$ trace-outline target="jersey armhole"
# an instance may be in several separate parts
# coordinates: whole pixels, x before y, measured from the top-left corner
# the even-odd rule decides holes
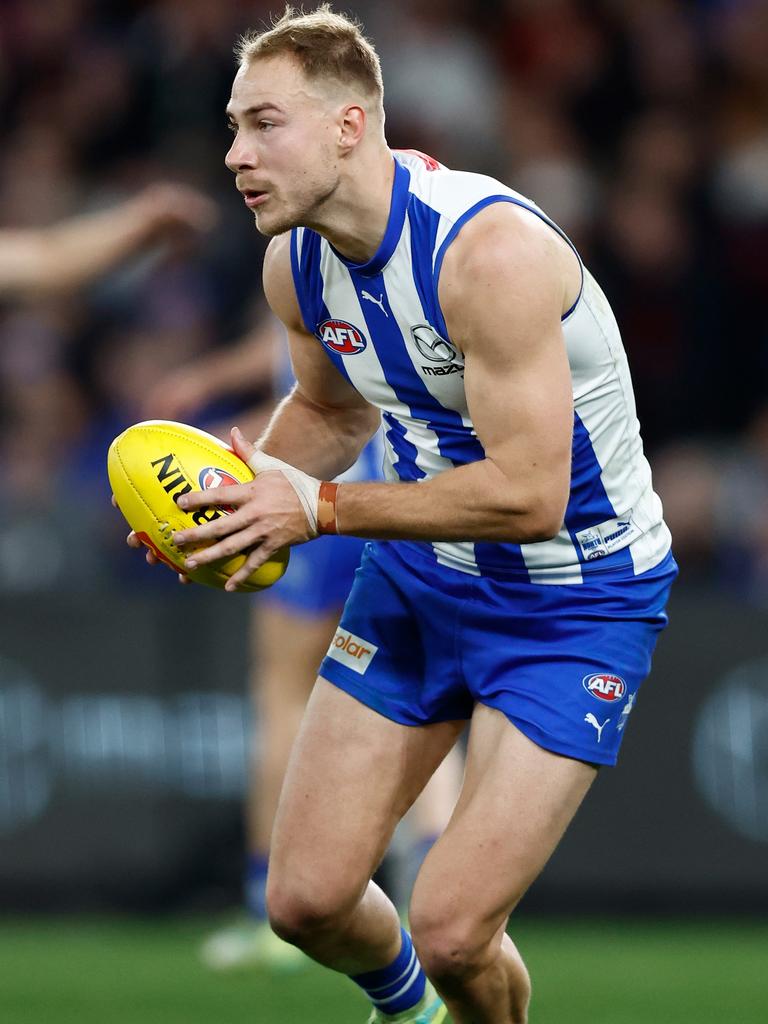
[[[298,228],[292,228],[290,239],[290,257],[292,276],[297,299],[303,323],[308,334],[314,336],[315,330],[315,322],[313,321],[312,310],[308,292],[302,273],[298,242]],[[303,242],[307,244],[305,228]]]
[[[538,209],[511,196],[497,194],[485,197],[462,214],[453,224],[439,248],[434,262],[433,281],[436,307],[439,321],[438,326],[443,337],[449,341],[447,328],[439,300],[439,278],[445,254],[447,250],[465,224],[489,205],[504,202],[516,205],[536,215],[556,232],[571,248],[578,261],[580,270],[580,287],[576,298],[571,306],[560,318],[562,323],[571,316],[579,304],[584,291],[584,265],[574,244],[561,228]]]

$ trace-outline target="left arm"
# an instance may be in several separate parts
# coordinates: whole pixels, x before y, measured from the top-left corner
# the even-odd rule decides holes
[[[465,388],[470,416],[486,456],[482,460],[441,473],[427,482],[402,484],[344,484],[338,491],[338,519],[341,532],[384,539],[473,540],[525,543],[549,539],[561,529],[569,492],[573,417],[572,386],[560,319],[572,282],[557,239],[551,229],[522,220],[530,216],[506,205],[485,210],[464,228],[445,257],[439,295],[451,339],[465,354]]]
[[[573,413],[572,386],[560,319],[578,285],[578,263],[553,232],[531,215],[505,204],[489,207],[465,226],[445,256],[439,294],[451,338],[465,354],[465,385],[471,419],[486,454],[483,460],[446,471],[424,483],[344,483],[338,487],[336,512],[339,532],[365,537],[426,540],[483,540],[524,543],[546,540],[560,531],[569,494]],[[243,489],[239,513],[180,536],[180,543],[220,540],[195,556],[198,565],[244,549],[234,530],[242,527],[247,502],[254,497],[248,535],[251,545],[259,532],[258,519],[267,520],[271,473]],[[284,523],[279,537],[267,530],[232,583],[244,578],[279,546],[307,539],[307,523],[298,503],[294,534],[286,535]],[[217,501],[215,492],[207,497],[193,493],[184,498],[186,508]],[[235,439],[239,454],[247,460],[254,448]],[[227,503],[236,504],[233,489],[228,489]]]

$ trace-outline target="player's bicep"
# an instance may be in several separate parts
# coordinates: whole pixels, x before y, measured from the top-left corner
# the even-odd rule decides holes
[[[573,417],[572,382],[560,317],[564,299],[559,252],[547,235],[516,220],[513,211],[504,210],[496,217],[480,221],[469,231],[449,263],[446,258],[441,283],[441,300],[452,339],[465,353],[465,386],[470,416],[487,456],[499,467],[516,494],[524,493],[530,505],[543,507],[545,519],[554,521],[563,515],[569,490]]]

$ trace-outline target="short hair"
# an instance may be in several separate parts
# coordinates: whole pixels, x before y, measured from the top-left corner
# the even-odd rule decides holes
[[[235,55],[241,66],[254,60],[286,55],[294,57],[309,80],[333,79],[345,85],[354,84],[376,99],[380,106],[383,100],[383,83],[379,58],[373,46],[364,36],[361,24],[350,17],[333,11],[329,3],[324,3],[308,14],[287,6],[282,16],[266,31],[250,30],[240,37],[235,48]]]

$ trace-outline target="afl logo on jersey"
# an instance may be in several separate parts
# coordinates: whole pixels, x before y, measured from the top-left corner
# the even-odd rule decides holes
[[[583,686],[590,695],[603,702],[613,702],[620,701],[626,694],[626,683],[619,677],[611,674],[601,673],[587,676],[583,678]]]
[[[332,352],[344,355],[352,355],[363,351],[367,345],[367,340],[360,330],[348,322],[332,319],[321,322],[317,329],[318,336],[324,345]]]

